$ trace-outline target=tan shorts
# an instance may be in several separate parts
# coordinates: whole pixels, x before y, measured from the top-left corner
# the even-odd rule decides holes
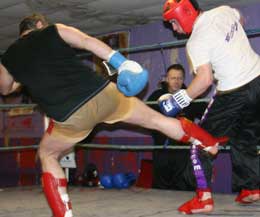
[[[62,141],[69,143],[76,143],[82,140],[87,137],[94,127],[99,123],[105,122],[110,124],[127,119],[132,113],[135,101],[135,97],[127,97],[120,93],[114,83],[110,82],[102,91],[86,103],[81,107],[74,113],[64,122],[58,122],[54,121],[54,126],[51,131],[51,135],[58,139],[62,139]]]

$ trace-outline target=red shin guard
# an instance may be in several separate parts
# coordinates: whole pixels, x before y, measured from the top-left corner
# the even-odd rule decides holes
[[[58,190],[59,187],[67,187],[67,180],[65,179],[56,179],[51,173],[45,172],[44,172],[42,176],[42,180],[43,190],[44,192],[49,205],[52,210],[53,214],[53,217],[72,217],[72,211],[71,204],[69,200],[68,194],[60,194]]]
[[[226,137],[220,137],[216,138],[214,137],[196,124],[192,122],[185,118],[181,117],[179,120],[183,129],[185,133],[185,134],[181,140],[179,141],[186,143],[188,142],[190,138],[192,138],[198,140],[199,144],[198,143],[199,147],[206,151],[209,151],[210,149],[211,148],[222,143],[222,144],[228,141],[228,138]]]
[[[196,196],[182,205],[178,208],[178,211],[184,214],[203,213],[207,213],[212,211],[214,206],[214,203],[212,198],[209,198],[205,200],[202,200],[203,194],[207,192],[211,192],[210,189],[199,189],[196,191],[197,195]]]

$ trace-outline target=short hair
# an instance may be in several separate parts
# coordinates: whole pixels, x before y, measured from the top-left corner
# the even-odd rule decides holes
[[[176,70],[180,70],[182,72],[183,76],[184,79],[185,77],[185,71],[184,67],[180,64],[174,64],[170,65],[167,69],[165,78],[168,75],[169,71],[173,69]],[[168,83],[164,80],[162,81],[160,81],[159,84],[160,85],[162,89],[167,89],[168,87]],[[182,89],[186,89],[186,86],[183,82]]]
[[[175,70],[179,70],[182,71],[183,77],[184,79],[185,75],[185,71],[184,67],[180,64],[174,64],[170,65],[167,69],[166,75],[168,75],[169,71],[173,69]]]
[[[49,22],[48,24],[47,18],[44,15],[36,13],[33,14],[29,16],[27,16],[20,22],[19,27],[19,33],[20,35],[24,32],[28,30],[35,29],[36,29],[37,22],[40,21],[41,21],[44,26],[48,26]]]

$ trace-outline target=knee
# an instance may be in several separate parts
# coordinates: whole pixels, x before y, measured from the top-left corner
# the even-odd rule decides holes
[[[48,149],[40,147],[38,150],[38,155],[41,162],[47,161],[51,159],[53,159],[58,160],[60,157],[59,158],[60,154],[60,153],[51,149]]]

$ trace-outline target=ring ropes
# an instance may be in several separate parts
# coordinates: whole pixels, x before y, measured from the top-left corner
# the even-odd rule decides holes
[[[148,151],[164,149],[190,149],[190,146],[188,145],[176,146],[166,146],[166,147],[162,145],[155,146],[149,145],[137,145],[139,146],[131,145],[124,145],[104,144],[89,144],[79,143],[75,145],[75,148],[79,148],[98,149],[107,149],[123,151],[144,151],[142,152]],[[23,150],[32,149],[38,149],[39,146],[37,145],[31,145],[27,146],[18,146],[0,147],[0,152],[9,151]],[[230,150],[230,146],[219,146],[219,150]],[[258,151],[260,151],[260,146],[257,146]]]

